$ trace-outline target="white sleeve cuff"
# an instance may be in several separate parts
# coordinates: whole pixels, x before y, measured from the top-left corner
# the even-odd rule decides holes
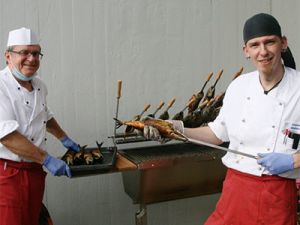
[[[229,138],[227,134],[225,125],[221,123],[214,122],[210,122],[209,124],[208,122],[208,125],[211,129],[213,132],[217,137],[218,138],[224,142],[228,142],[229,140]]]
[[[0,124],[0,139],[11,133],[16,130],[19,126],[18,122],[14,120],[7,120],[5,121],[1,121]]]
[[[48,121],[54,117],[54,113],[48,109],[47,110],[47,121]]]

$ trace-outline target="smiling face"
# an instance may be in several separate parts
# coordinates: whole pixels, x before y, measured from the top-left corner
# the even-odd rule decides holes
[[[268,36],[264,36],[251,39],[246,43],[243,49],[245,56],[250,58],[252,62],[260,73],[262,75],[270,76],[276,74],[280,74],[282,67],[281,54],[282,50],[287,48],[287,41],[286,37],[280,37],[276,35],[270,35]]]
[[[16,67],[21,73],[27,77],[29,77],[36,73],[36,72],[39,68],[40,62],[40,58],[38,54],[35,53],[42,51],[39,45],[15,45],[11,51],[6,51],[5,55],[8,66],[11,71],[13,67]]]

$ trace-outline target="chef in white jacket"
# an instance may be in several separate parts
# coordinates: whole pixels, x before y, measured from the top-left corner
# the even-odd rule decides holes
[[[46,131],[48,131],[61,141],[65,147],[74,151],[79,151],[78,144],[71,140],[60,127],[48,108],[46,99],[47,93],[47,89],[36,73],[40,65],[40,61],[43,55],[36,35],[32,30],[25,28],[10,31],[5,56],[7,66],[0,73],[0,225],[38,225],[38,221],[39,213],[41,208],[45,184],[45,173],[42,167],[43,165],[52,174],[56,176],[64,175],[70,177],[71,175],[70,169],[65,162],[47,153],[46,148]]]
[[[277,20],[269,14],[261,13],[255,15],[247,20],[244,26],[244,45],[243,50],[246,57],[251,61],[257,70],[243,75],[237,78],[231,83],[226,91],[222,108],[216,120],[210,123],[206,127],[192,128],[184,128],[182,121],[171,121],[174,127],[188,137],[215,144],[220,144],[224,142],[230,142],[229,148],[242,152],[260,156],[259,160],[232,153],[228,153],[221,159],[228,169],[221,196],[215,210],[204,225],[223,225],[227,224],[240,225],[256,225],[260,224],[271,225],[296,225],[296,211],[297,197],[295,179],[300,176],[299,165],[300,109],[300,73],[295,70],[295,63],[287,43],[287,38],[281,34],[281,28]],[[145,127],[144,136],[158,139],[152,127]]]

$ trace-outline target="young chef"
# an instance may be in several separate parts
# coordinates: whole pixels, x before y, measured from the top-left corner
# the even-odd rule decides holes
[[[46,101],[47,89],[45,85],[36,75],[42,56],[41,49],[36,36],[30,29],[23,28],[9,32],[7,47],[5,54],[7,67],[0,72],[0,225],[38,225],[38,219],[41,208],[45,184],[45,173],[42,168],[44,165],[54,176],[71,176],[70,170],[65,162],[50,155],[46,151],[46,130],[58,138],[66,148],[79,151],[78,144],[71,140],[60,127],[51,113],[48,109]]]
[[[227,153],[222,160],[228,169],[221,196],[214,211],[205,224],[210,225],[238,224],[242,225],[261,224],[284,225],[296,225],[296,202],[297,198],[295,180],[300,174],[299,169],[295,169],[299,163],[299,154],[295,154],[299,148],[300,113],[300,74],[295,69],[295,63],[288,47],[287,38],[282,35],[280,25],[274,17],[268,14],[261,13],[253,16],[246,21],[243,32],[244,40],[243,52],[256,68],[256,71],[240,76],[231,83],[227,89],[222,108],[216,120],[210,123],[206,127],[192,128],[184,128],[182,121],[172,121],[174,127],[188,137],[215,144],[220,144],[224,142],[231,142],[228,148],[262,157],[258,160],[231,153]],[[146,127],[143,134],[147,137],[157,138],[151,127]]]

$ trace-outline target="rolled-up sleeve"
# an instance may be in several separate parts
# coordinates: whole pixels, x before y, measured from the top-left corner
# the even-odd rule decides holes
[[[16,121],[13,109],[10,101],[6,95],[1,91],[0,92],[0,138],[2,138],[16,130],[19,126],[18,122]]]
[[[228,142],[229,140],[228,134],[227,132],[226,123],[224,117],[222,115],[222,108],[219,115],[213,122],[208,123],[208,125],[216,136],[221,140],[224,142]]]
[[[16,130],[19,126],[17,122],[18,121],[12,120],[8,120],[6,121],[1,121],[0,124],[0,139],[2,139],[2,138]]]

